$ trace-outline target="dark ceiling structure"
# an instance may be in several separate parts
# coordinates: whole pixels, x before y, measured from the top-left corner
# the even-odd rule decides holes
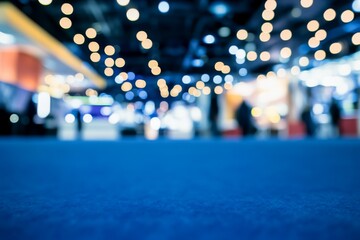
[[[94,0],[85,0],[69,1],[73,7],[73,13],[68,16],[64,14],[60,7],[68,1],[54,0],[48,5],[42,5],[36,0],[15,0],[11,2],[62,43],[107,80],[107,92],[112,94],[121,91],[114,78],[122,72],[132,72],[139,78],[147,80],[149,89],[160,78],[164,78],[170,84],[183,84],[182,77],[186,74],[197,76],[207,73],[211,76],[231,74],[236,79],[242,79],[245,74],[239,75],[239,69],[245,70],[251,75],[265,74],[279,64],[288,67],[295,65],[300,57],[306,56],[312,61],[315,52],[321,49],[328,53],[330,45],[335,42],[342,42],[344,47],[340,54],[327,54],[326,58],[336,58],[354,53],[358,49],[351,41],[352,35],[360,30],[359,14],[355,12],[352,21],[342,20],[342,13],[352,8],[353,0],[316,0],[312,1],[298,0],[198,0],[169,0],[169,11],[165,13],[158,10],[160,0],[132,0],[123,7],[115,0],[100,1]],[[113,72],[106,73],[106,59],[109,58],[104,49],[109,45],[115,47],[115,54],[110,57],[114,59],[121,58],[125,60],[125,66],[111,68]],[[316,32],[309,29],[308,23],[315,19],[319,25],[316,29],[325,31],[326,37],[314,46],[309,46],[309,41]],[[256,53],[255,60],[237,61],[235,54],[229,52],[232,46],[244,50],[245,54],[251,51]],[[151,48],[145,49],[137,38],[138,31],[144,31],[152,43]],[[100,60],[91,61],[92,52],[87,45],[94,40],[98,44]],[[136,21],[130,21],[126,14],[131,7],[137,9],[140,16]],[[150,60],[156,60],[161,70],[161,74],[153,74],[148,65]],[[62,28],[58,22],[64,17],[68,17],[73,24],[67,29]],[[336,17],[330,21],[325,19],[324,12],[330,8],[336,11]],[[224,72],[214,70],[215,64],[220,61],[230,68]],[[292,52],[285,61],[278,55],[285,46]],[[85,33],[88,28],[94,28],[98,35],[93,39],[87,38]],[[85,35],[85,44],[76,44],[73,38],[77,34]],[[290,38],[280,36],[283,30],[290,30]],[[266,16],[265,9],[273,11],[273,16]],[[302,1],[311,3],[310,7],[302,7]],[[245,29],[247,34],[243,39],[239,31]],[[275,5],[266,4],[275,1]],[[271,54],[270,58],[265,54]]]

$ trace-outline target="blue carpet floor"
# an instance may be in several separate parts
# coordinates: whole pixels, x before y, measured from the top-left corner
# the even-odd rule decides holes
[[[360,239],[360,140],[300,140],[292,141],[270,140],[232,140],[152,141],[133,140],[106,142],[64,142],[53,140],[29,139],[0,139],[0,239],[190,239]]]

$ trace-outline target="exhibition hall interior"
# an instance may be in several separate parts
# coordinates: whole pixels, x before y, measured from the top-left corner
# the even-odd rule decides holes
[[[360,239],[360,0],[75,0],[0,0],[0,239],[256,239]]]
[[[359,100],[360,46],[359,1],[313,1],[309,0],[269,1],[146,1],[78,1],[70,2],[45,0],[41,1],[20,0],[16,1],[1,1],[0,66],[0,92],[2,135],[13,136],[44,136],[67,140],[81,139],[108,140],[131,137],[150,139],[184,139],[218,137],[229,138],[233,137],[284,138],[314,137],[318,138],[351,137],[359,136],[358,105]]]

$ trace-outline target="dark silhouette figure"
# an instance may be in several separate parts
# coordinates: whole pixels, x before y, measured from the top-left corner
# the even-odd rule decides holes
[[[76,121],[77,133],[76,133],[78,138],[82,137],[81,136],[83,124],[82,123],[82,115],[80,110],[78,108],[76,111],[75,118],[76,116]]]
[[[209,115],[210,129],[212,135],[215,136],[219,136],[220,134],[220,132],[218,128],[217,119],[218,121],[219,108],[217,96],[216,94],[212,94],[211,96],[210,105]]]
[[[329,113],[331,117],[331,123],[333,130],[334,137],[335,136],[339,136],[339,124],[341,116],[341,111],[339,106],[337,102],[333,99],[332,98],[329,109]]]
[[[11,133],[11,128],[10,115],[8,111],[6,110],[5,105],[4,107],[1,103],[0,108],[0,135],[10,135]]]
[[[315,125],[310,106],[306,106],[301,114],[301,119],[305,126],[306,135],[310,137],[314,136],[315,134]]]
[[[257,131],[257,129],[255,125],[254,120],[251,114],[251,106],[245,101],[243,101],[236,110],[235,115],[236,120],[240,129],[241,129],[243,137],[244,136],[249,136],[254,135]]]

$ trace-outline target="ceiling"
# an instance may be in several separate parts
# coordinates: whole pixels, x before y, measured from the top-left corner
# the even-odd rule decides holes
[[[221,61],[230,67],[230,72],[237,81],[247,78],[239,75],[239,69],[246,69],[250,76],[265,74],[280,64],[286,68],[298,63],[299,57],[306,56],[311,60],[317,50],[322,49],[328,52],[330,45],[335,42],[342,42],[344,47],[341,53],[335,55],[327,54],[327,58],[336,58],[356,52],[358,48],[350,42],[354,33],[360,31],[360,16],[356,12],[354,20],[345,24],[341,19],[341,13],[348,9],[352,9],[353,0],[315,0],[311,8],[305,8],[300,5],[300,0],[277,0],[274,18],[269,21],[273,27],[270,40],[262,42],[259,37],[263,23],[267,22],[262,17],[266,0],[169,0],[170,10],[166,13],[161,13],[158,8],[159,0],[131,0],[127,6],[120,6],[116,0],[101,1],[91,0],[83,0],[71,1],[74,11],[69,17],[73,25],[68,29],[63,29],[59,24],[59,20],[65,16],[61,9],[62,4],[68,1],[55,0],[48,6],[41,5],[38,0],[15,0],[10,1],[62,43],[82,60],[90,65],[107,80],[107,87],[104,91],[110,94],[114,95],[123,93],[114,79],[121,72],[134,72],[136,77],[147,80],[149,96],[156,98],[160,96],[156,84],[156,79],[163,78],[171,85],[180,84],[184,86],[183,90],[190,86],[182,83],[182,78],[186,73],[199,79],[201,74],[207,73],[211,76],[225,74],[215,71],[214,66],[216,62]],[[232,45],[247,51],[254,50],[258,55],[265,50],[271,54],[271,59],[263,62],[259,57],[254,61],[245,61],[240,64],[236,62],[236,57],[228,52]],[[308,40],[315,34],[307,29],[308,21],[316,19],[320,24],[320,29],[327,31],[327,36],[318,47],[312,48],[308,47]],[[109,45],[114,46],[116,51],[112,58],[123,58],[126,62],[125,66],[121,68],[113,67],[114,74],[104,74],[106,56],[104,48]],[[97,29],[97,35],[95,39],[86,39],[85,44],[79,45],[74,43],[73,36],[79,33],[85,35],[86,30],[91,27]],[[91,53],[87,44],[92,41],[96,41],[100,46],[101,61],[95,63],[90,60]],[[136,37],[138,31],[145,31],[154,44],[150,49],[144,49]],[[157,60],[162,74],[154,76],[148,66],[148,62],[153,59]],[[138,21],[129,21],[126,15],[129,8],[136,8],[140,14]],[[336,9],[337,15],[333,21],[324,21],[323,14],[329,8]],[[289,47],[292,52],[291,57],[285,61],[279,57],[279,53],[283,47]],[[287,41],[280,39],[280,32],[286,28],[292,31],[292,38]],[[250,35],[246,40],[237,39],[237,31],[245,28]],[[215,37],[215,42],[211,44],[204,43],[204,37],[210,34]]]

